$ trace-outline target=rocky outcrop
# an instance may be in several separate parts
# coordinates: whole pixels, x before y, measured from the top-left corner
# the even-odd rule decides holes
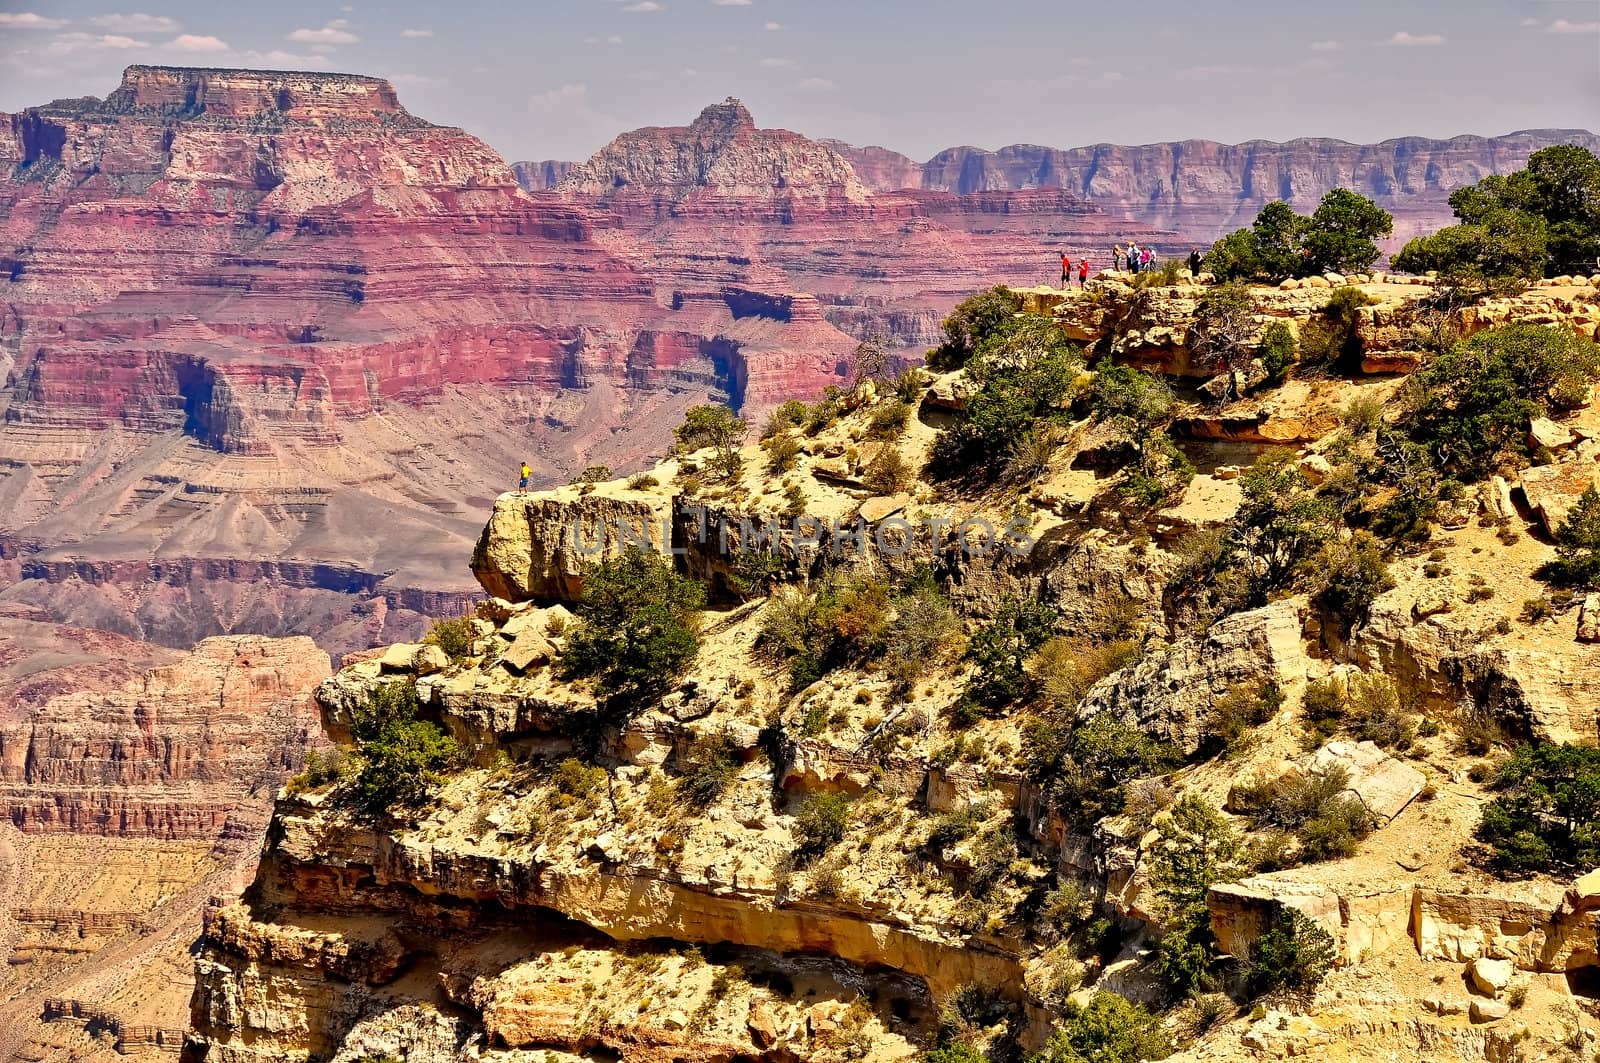
[[[584,567],[618,555],[629,545],[666,552],[671,548],[670,500],[650,491],[597,494],[570,487],[554,492],[503,494],[498,500],[472,555],[471,569],[489,595],[515,603],[536,599],[574,601],[582,597]]]
[[[1195,753],[1208,729],[1206,714],[1212,702],[1236,687],[1258,688],[1268,682],[1285,689],[1305,680],[1309,663],[1301,644],[1302,620],[1296,602],[1287,599],[1259,609],[1230,616],[1211,627],[1204,636],[1184,639],[1155,652],[1128,669],[1104,679],[1089,691],[1077,710],[1081,720],[1109,712],[1147,733],[1168,739],[1188,753]]]

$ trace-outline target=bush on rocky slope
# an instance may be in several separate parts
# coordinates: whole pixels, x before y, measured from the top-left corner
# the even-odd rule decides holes
[[[1095,994],[1087,1004],[1067,1003],[1059,1029],[1035,1063],[1135,1063],[1166,1058],[1172,1051],[1171,1039],[1159,1017],[1143,1007],[1115,994],[1101,991]]]
[[[1559,585],[1587,589],[1600,589],[1600,493],[1592,483],[1580,497],[1556,531],[1557,558],[1541,568],[1538,575]]]
[[[1245,873],[1243,839],[1227,818],[1201,798],[1191,795],[1183,798],[1156,821],[1159,838],[1151,871],[1151,882],[1161,903],[1163,932],[1154,966],[1174,996],[1181,997],[1205,987],[1219,956],[1207,901],[1208,891],[1217,884],[1235,881]]]
[[[428,800],[434,788],[442,781],[443,772],[459,760],[459,748],[435,723],[417,719],[420,705],[414,684],[402,681],[376,686],[352,717],[352,735],[355,740],[358,767],[351,784],[350,797],[361,813],[377,818],[397,811],[414,809]]]
[[[1001,322],[981,341],[966,365],[968,397],[955,425],[942,431],[931,454],[931,471],[942,477],[965,475],[994,476],[1003,466],[993,458],[1007,453],[1027,434],[1063,417],[1062,407],[1082,366],[1082,356],[1051,319],[1038,315],[1026,315]]]
[[[945,342],[929,354],[928,360],[931,367],[940,371],[962,367],[991,335],[1021,310],[1021,299],[1007,287],[998,285],[965,299],[944,321]]]
[[[1521,468],[1532,454],[1528,437],[1531,420],[1551,412],[1573,410],[1586,403],[1589,389],[1600,373],[1600,345],[1560,328],[1526,324],[1511,324],[1487,330],[1451,348],[1409,379],[1403,398],[1402,424],[1416,443],[1426,449],[1441,470],[1469,482],[1478,480],[1503,467]]]
[[[586,573],[582,600],[575,607],[581,623],[570,637],[562,668],[566,678],[594,678],[596,699],[607,712],[627,714],[651,698],[659,698],[694,659],[699,650],[698,611],[704,607],[705,591],[701,583],[676,574],[669,561],[656,554],[631,546],[622,555],[599,563]]]
[[[1502,872],[1524,875],[1557,870],[1590,870],[1600,862],[1600,750],[1566,744],[1539,743],[1520,746],[1498,770],[1492,785],[1499,795],[1484,806],[1477,834],[1490,847],[1492,864]]]

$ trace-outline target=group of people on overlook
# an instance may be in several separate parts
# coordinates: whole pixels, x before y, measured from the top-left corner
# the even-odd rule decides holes
[[[1154,267],[1157,262],[1157,254],[1153,246],[1141,246],[1130,241],[1128,245],[1114,244],[1112,248],[1112,271],[1126,270],[1134,274]],[[1061,266],[1061,288],[1069,288],[1072,276],[1076,271],[1080,288],[1086,286],[1090,270],[1088,258],[1080,257],[1075,268],[1071,253],[1062,252],[1060,256]],[[1203,257],[1198,247],[1193,247],[1188,257],[1187,265],[1192,275],[1199,276]]]

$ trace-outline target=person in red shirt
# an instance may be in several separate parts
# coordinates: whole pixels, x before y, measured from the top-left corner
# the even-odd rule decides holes
[[[1071,260],[1069,254],[1061,253],[1061,282],[1060,286],[1064,289],[1069,287],[1070,282]]]
[[[1086,287],[1086,283],[1089,271],[1089,264],[1086,258],[1079,261],[1079,273],[1080,288]]]

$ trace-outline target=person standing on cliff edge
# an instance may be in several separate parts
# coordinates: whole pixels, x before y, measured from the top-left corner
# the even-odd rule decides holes
[[[1193,277],[1197,279],[1201,271],[1202,257],[1198,247],[1193,247],[1188,259],[1188,266]]]
[[[1089,264],[1086,258],[1080,260],[1078,271],[1078,275],[1080,287],[1085,289],[1089,272]]]
[[[532,473],[533,472],[525,460],[520,467],[520,477],[518,487],[519,493],[525,493],[528,489]]]
[[[1061,261],[1061,279],[1060,286],[1063,290],[1070,286],[1071,257],[1066,253],[1061,253],[1060,257]]]

